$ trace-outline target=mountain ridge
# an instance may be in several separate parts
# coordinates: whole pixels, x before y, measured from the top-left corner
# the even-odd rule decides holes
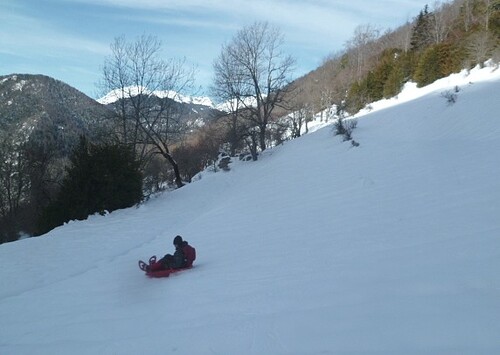
[[[28,140],[32,133],[39,133],[41,140],[45,134],[47,139],[59,140],[64,139],[75,140],[79,135],[89,133],[91,127],[109,115],[109,110],[80,91],[61,81],[45,75],[19,74],[12,74],[0,77],[0,130],[14,135],[17,133],[24,137],[19,141]],[[66,139],[57,133],[64,129],[69,135]],[[70,142],[60,141],[64,145],[71,145]],[[15,136],[11,138],[16,140]]]
[[[189,96],[180,94],[174,91],[155,91],[151,92],[144,88],[127,87],[122,90],[118,89],[113,90],[109,92],[100,98],[99,97],[96,101],[102,104],[107,105],[111,104],[121,99],[125,98],[129,98],[138,95],[139,92],[154,95],[160,98],[170,98],[180,103],[185,103],[206,106],[213,108],[216,107],[210,98],[205,96]]]
[[[8,134],[13,141],[22,142],[28,141],[33,133],[35,139],[48,139],[57,141],[59,145],[64,146],[65,153],[69,153],[74,143],[81,134],[93,136],[92,130],[104,124],[104,121],[113,115],[112,105],[117,99],[116,93],[112,92],[98,100],[93,99],[75,88],[64,82],[42,74],[11,74],[0,77],[0,133]],[[185,115],[185,119],[195,126],[199,126],[219,116],[221,112],[219,108],[215,107],[209,98],[183,96],[176,93],[163,93],[168,96],[171,95],[179,105],[185,106],[181,109]],[[162,93],[153,93],[160,96],[162,98]],[[62,131],[68,132],[61,136]]]

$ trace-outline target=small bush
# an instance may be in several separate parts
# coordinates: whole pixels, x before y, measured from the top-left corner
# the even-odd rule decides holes
[[[455,103],[457,99],[457,94],[456,94],[458,91],[457,92],[455,88],[455,91],[448,90],[444,92],[441,93],[441,96],[446,99],[448,104],[451,105]]]
[[[343,140],[346,141],[351,141],[352,139],[352,134],[353,130],[357,127],[357,120],[355,119],[351,119],[347,120],[341,117],[339,117],[335,123],[334,126],[335,131],[335,135],[339,135],[343,136]],[[357,144],[358,145],[353,144],[353,146],[359,146],[359,143],[355,142],[353,142]]]

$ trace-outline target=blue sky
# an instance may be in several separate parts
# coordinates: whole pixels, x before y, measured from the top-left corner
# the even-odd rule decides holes
[[[256,21],[267,21],[280,28],[285,37],[285,51],[295,57],[297,61],[295,76],[300,76],[318,67],[326,56],[343,49],[345,42],[351,38],[354,30],[359,25],[371,24],[382,29],[394,28],[415,17],[428,1],[412,0],[401,1],[391,0],[217,0],[0,0],[0,76],[15,73],[45,74],[65,82],[94,98],[100,96],[96,84],[101,77],[104,60],[110,52],[109,47],[114,38],[124,34],[130,41],[143,34],[155,35],[162,41],[163,55],[167,58],[186,58],[188,63],[198,67],[197,85],[202,87],[201,94],[208,93],[208,88],[212,80],[212,63],[219,53],[222,44],[230,40],[239,29]]]

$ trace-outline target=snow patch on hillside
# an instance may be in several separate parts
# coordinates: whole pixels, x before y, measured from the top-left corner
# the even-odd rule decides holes
[[[440,94],[445,94],[443,90],[460,91],[464,86],[472,85],[477,82],[496,80],[500,78],[500,65],[490,60],[484,63],[484,68],[477,66],[471,70],[465,69],[460,72],[438,80],[427,86],[418,88],[416,83],[410,82],[405,84],[400,94],[390,99],[385,99],[372,103],[355,115],[356,117],[360,117],[370,112],[383,109],[420,98],[421,97],[438,92]]]

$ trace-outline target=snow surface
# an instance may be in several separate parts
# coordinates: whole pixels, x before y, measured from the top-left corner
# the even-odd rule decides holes
[[[231,172],[202,173],[196,182],[132,208],[69,223],[41,237],[0,245],[0,354],[12,354],[446,354],[500,354],[500,134],[500,70],[490,67],[456,75],[422,89],[410,87],[396,99],[372,104],[372,112],[361,113],[353,137],[361,145],[357,148],[335,136],[331,125],[263,153],[258,162],[233,162]],[[172,252],[172,238],[181,233],[198,251],[194,269],[163,279],[149,279],[137,268],[137,260]],[[441,93],[459,86],[456,103],[450,105]]]

